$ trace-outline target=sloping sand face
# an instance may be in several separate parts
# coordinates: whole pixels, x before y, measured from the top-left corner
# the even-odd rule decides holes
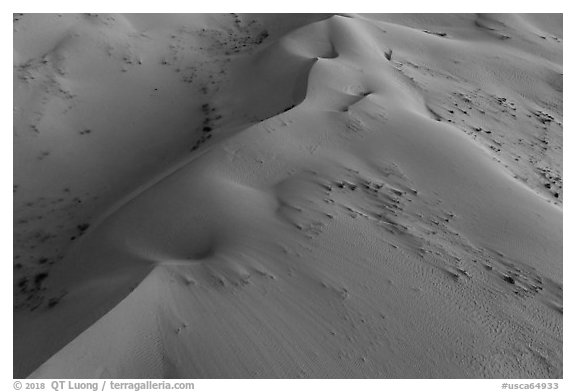
[[[15,331],[14,341],[15,377],[118,378],[562,378],[562,15],[534,15],[231,15],[23,15],[15,23]]]

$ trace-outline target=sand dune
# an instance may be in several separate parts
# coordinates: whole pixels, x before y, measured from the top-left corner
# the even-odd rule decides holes
[[[562,15],[302,15],[14,15],[14,377],[42,378],[557,378],[562,377],[562,90]]]

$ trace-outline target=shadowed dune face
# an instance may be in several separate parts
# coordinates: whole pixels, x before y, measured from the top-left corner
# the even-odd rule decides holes
[[[66,15],[61,23],[69,29],[51,28],[57,16],[26,15],[15,26],[15,211],[15,375],[36,377],[313,378],[554,378],[562,376],[562,55],[561,16],[545,15],[179,15]]]

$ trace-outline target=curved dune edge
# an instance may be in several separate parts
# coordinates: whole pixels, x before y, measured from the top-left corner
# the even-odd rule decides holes
[[[39,357],[53,355],[29,376],[35,378],[136,378],[359,377],[412,378],[441,377],[553,378],[562,376],[562,207],[546,191],[514,178],[517,168],[485,146],[487,141],[463,130],[456,120],[475,126],[476,117],[449,117],[441,82],[460,87],[471,104],[490,114],[488,94],[471,88],[483,83],[490,92],[494,83],[483,74],[459,75],[460,69],[435,71],[445,60],[433,53],[413,54],[407,42],[417,36],[440,52],[460,44],[471,27],[459,27],[445,36],[418,31],[408,24],[337,16],[301,27],[274,42],[253,57],[256,69],[290,78],[278,82],[284,98],[270,98],[258,115],[265,116],[250,127],[233,121],[209,143],[128,197],[89,230],[51,277],[54,286],[67,288],[69,295],[49,313],[30,318],[28,328],[47,326],[44,336],[56,336]],[[249,86],[248,79],[236,78],[236,89],[250,97],[235,110],[264,102],[278,90]],[[498,87],[500,96],[529,96],[531,90],[519,91],[515,81]],[[485,47],[506,56],[499,37],[483,38]],[[520,81],[542,72],[551,59],[521,73]],[[273,109],[284,99],[294,99],[295,106],[275,116]],[[507,29],[490,17],[481,20],[482,29]],[[496,130],[500,125],[487,114],[482,127]],[[511,156],[524,153],[498,140]],[[248,59],[232,72],[247,72],[251,66]],[[546,135],[551,145],[557,142],[553,128]],[[239,98],[225,95],[215,101],[234,102]],[[289,80],[300,80],[295,90],[287,88]],[[528,99],[524,105],[531,108],[537,103]],[[477,53],[462,53],[473,61]],[[527,33],[515,25],[514,34]]]

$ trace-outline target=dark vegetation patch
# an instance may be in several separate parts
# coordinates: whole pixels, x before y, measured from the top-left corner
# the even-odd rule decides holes
[[[426,30],[425,30],[422,32],[429,34],[438,36],[443,37],[447,36],[447,33],[442,32],[438,32]]]
[[[80,198],[96,199],[96,196],[88,198],[88,194],[74,194],[69,187],[63,187],[60,193],[28,199],[26,192],[19,192],[14,195],[14,222],[13,243],[14,247],[13,268],[13,310],[34,310],[47,301],[46,294],[46,280],[53,266],[63,259],[70,244],[69,240],[74,240],[85,233],[90,226],[84,219],[79,220],[79,208],[88,205]],[[84,218],[87,211],[83,211]]]
[[[195,151],[202,145],[212,137],[212,133],[218,122],[222,117],[214,107],[208,103],[201,104],[201,111],[204,118],[203,118],[201,130],[202,134],[199,139],[197,139],[189,151]]]
[[[41,286],[43,281],[48,277],[48,273],[44,272],[41,272],[36,275],[34,279],[34,282],[37,287]]]
[[[384,53],[385,57],[388,61],[391,61],[392,57],[392,53],[393,53],[392,49],[390,49]]]
[[[47,306],[50,308],[52,308],[58,304],[60,300],[60,298],[50,298]]]

